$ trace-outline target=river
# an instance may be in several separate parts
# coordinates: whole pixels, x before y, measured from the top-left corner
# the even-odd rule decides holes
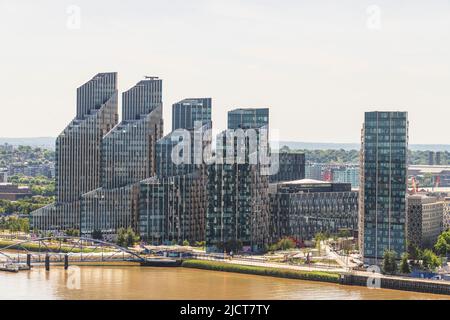
[[[67,270],[59,266],[52,266],[50,271],[46,272],[43,267],[35,267],[31,270],[17,273],[0,272],[0,299],[195,299],[296,299],[446,299],[450,297],[436,295],[378,289],[372,289],[323,283],[230,273],[182,268],[158,268],[134,266],[90,266],[72,267]]]

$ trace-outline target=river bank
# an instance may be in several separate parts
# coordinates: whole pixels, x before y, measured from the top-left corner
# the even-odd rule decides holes
[[[339,283],[340,275],[337,273],[317,271],[305,271],[268,267],[243,265],[237,264],[230,264],[223,262],[204,260],[184,260],[181,265],[182,267],[189,268],[193,268],[207,270],[239,273],[273,277],[282,278],[302,280],[317,281],[333,283]]]
[[[357,275],[349,273],[340,273],[317,271],[307,271],[268,267],[248,265],[234,264],[223,262],[204,260],[184,260],[181,267],[217,271],[238,273],[301,280],[323,282],[333,283],[348,286],[353,286],[368,287],[368,282],[378,285],[375,277],[370,281],[368,276],[364,275]],[[393,277],[384,277],[380,275],[379,279],[378,288],[383,289],[395,290],[444,295],[450,296],[450,283],[441,281],[433,281],[421,279]]]

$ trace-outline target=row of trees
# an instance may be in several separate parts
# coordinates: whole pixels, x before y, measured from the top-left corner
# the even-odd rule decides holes
[[[51,203],[54,202],[54,197],[35,197],[22,199],[16,201],[4,200],[0,200],[0,214],[12,214],[27,215],[33,211],[38,209]]]
[[[10,216],[12,217],[0,217],[0,230],[4,231],[7,230],[11,232],[20,232],[29,233],[30,229],[29,223],[29,219],[25,218],[21,218],[14,216]]]
[[[400,264],[397,265],[396,257],[396,253],[391,250],[387,250],[384,252],[383,263],[383,272],[390,274],[394,274],[398,271],[404,274],[410,274],[412,268],[416,268],[429,271],[433,271],[437,268],[441,266],[441,260],[431,249],[426,249],[422,251],[420,249],[418,254],[417,259],[410,259],[409,253],[404,253],[401,258]]]
[[[316,149],[318,150],[302,149],[293,150],[286,146],[283,146],[280,151],[290,152],[289,151],[304,153],[307,160],[311,162],[320,163],[338,163],[336,164],[352,163],[356,164],[359,163],[359,150],[330,149],[324,150]],[[429,155],[429,151],[417,151],[409,150],[409,157],[408,157],[410,164],[419,165],[424,165],[428,164]],[[450,153],[446,151],[442,153],[441,162],[443,165],[450,164]]]
[[[14,184],[24,186],[28,186],[34,196],[36,195],[48,197],[51,197],[55,195],[55,180],[44,176],[31,177],[20,174],[8,177],[8,181]]]
[[[392,274],[398,271],[406,274],[411,272],[411,268],[416,268],[431,271],[435,270],[442,265],[442,261],[441,257],[447,257],[450,253],[450,231],[444,231],[438,238],[432,249],[426,249],[422,250],[416,246],[408,243],[408,252],[402,255],[400,265],[397,267],[396,256],[396,252],[388,250],[384,252],[383,263],[383,271],[386,273]]]

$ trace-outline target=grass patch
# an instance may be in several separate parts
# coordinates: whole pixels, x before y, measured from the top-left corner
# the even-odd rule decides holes
[[[202,269],[216,271],[220,271],[240,273],[284,278],[304,280],[328,282],[335,283],[339,283],[339,274],[330,272],[312,271],[304,271],[288,269],[267,267],[232,264],[214,261],[198,260],[183,260],[182,267]]]

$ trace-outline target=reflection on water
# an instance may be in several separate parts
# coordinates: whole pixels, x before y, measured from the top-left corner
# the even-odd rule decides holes
[[[389,290],[371,289],[360,287],[344,286],[322,283],[229,273],[180,268],[156,268],[133,266],[83,266],[78,269],[65,270],[61,267],[52,266],[50,271],[46,272],[44,268],[36,267],[29,271],[14,273],[0,272],[0,299],[446,299],[450,297],[444,296]]]

